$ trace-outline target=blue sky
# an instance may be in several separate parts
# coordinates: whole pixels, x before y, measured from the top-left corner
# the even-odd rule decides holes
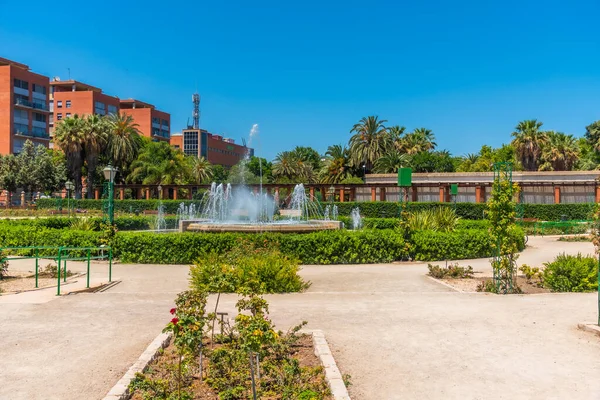
[[[28,64],[36,72],[68,79],[68,67],[73,78],[102,88],[107,94],[146,101],[171,114],[172,132],[182,130],[191,114],[191,94],[197,90],[201,95],[201,127],[240,141],[257,122],[261,130],[256,154],[271,159],[279,152],[302,144],[324,152],[329,144],[347,143],[351,126],[363,116],[375,115],[411,129],[422,126],[434,130],[439,147],[458,155],[477,151],[483,143],[497,146],[510,140],[510,134],[518,121],[535,117],[544,122],[546,128],[582,136],[587,125],[600,117],[600,36],[597,29],[598,1],[517,1],[489,2],[480,0],[411,2],[377,1],[227,1],[165,2],[159,1],[99,3],[67,1],[51,4],[35,0],[25,3],[0,0],[0,56]]]

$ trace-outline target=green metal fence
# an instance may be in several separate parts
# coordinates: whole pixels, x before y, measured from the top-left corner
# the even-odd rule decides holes
[[[57,264],[57,297],[61,292],[61,277],[64,284],[66,282],[67,274],[67,261],[87,261],[86,288],[90,288],[90,269],[92,260],[108,260],[109,265],[108,270],[108,281],[112,282],[112,249],[110,246],[90,247],[69,247],[63,246],[59,247],[51,246],[24,246],[22,247],[0,247],[0,253],[2,256],[0,263],[12,260],[35,259],[35,288],[39,287],[39,259],[54,260]]]

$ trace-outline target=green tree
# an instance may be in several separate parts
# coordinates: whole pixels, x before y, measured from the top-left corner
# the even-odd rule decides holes
[[[209,182],[212,178],[212,165],[203,157],[198,158],[193,156],[191,157],[187,157],[187,159],[190,163],[190,167],[192,176],[197,183],[205,183]]]
[[[187,184],[191,179],[191,170],[185,155],[179,150],[171,147],[167,142],[147,142],[131,165],[131,171],[127,178],[127,182],[142,184],[159,184],[163,185],[174,184]]]
[[[249,171],[255,176],[260,177],[262,172],[263,183],[272,182],[272,170],[273,166],[272,163],[263,158],[255,157],[257,156],[251,156],[246,165]]]
[[[386,120],[381,120],[376,116],[363,117],[363,118],[353,126],[350,132],[355,134],[350,138],[350,161],[355,168],[360,168],[365,163],[367,171],[371,170],[378,159],[391,147],[392,143],[391,136],[385,126]]]
[[[219,183],[223,183],[227,181],[229,175],[229,171],[221,165],[212,165],[213,180],[214,182]]]
[[[312,170],[315,171],[319,170],[321,166],[321,157],[319,153],[311,147],[298,146],[293,149],[291,153],[300,161],[311,166]]]
[[[68,178],[74,181],[75,193],[76,198],[81,198],[82,184],[82,171],[84,164],[84,149],[86,137],[84,127],[85,121],[76,114],[72,117],[66,118],[57,123],[54,133],[54,142],[66,155]]]
[[[8,191],[7,203],[10,204],[11,200],[10,195],[18,189],[17,180],[18,168],[16,158],[13,154],[9,154],[0,157],[0,187],[3,189]]]
[[[594,122],[586,127],[586,132],[584,136],[588,142],[596,151],[600,151],[600,120]]]
[[[93,186],[99,157],[105,152],[109,142],[110,127],[105,117],[94,114],[88,116],[84,119],[83,126],[84,143],[83,148],[85,156],[85,161],[87,169],[87,198],[93,198]]]
[[[121,171],[121,176],[124,178],[131,164],[137,157],[141,149],[144,145],[144,141],[138,130],[139,126],[134,121],[130,115],[120,114],[112,114],[108,117],[108,121],[110,128],[110,132],[108,144],[108,158],[111,163]]]
[[[350,176],[350,162],[348,149],[344,146],[340,145],[333,145],[328,147],[320,174],[320,180],[322,183],[331,184],[339,183]]]
[[[314,177],[314,173],[312,168],[312,164],[299,159],[295,152],[285,151],[278,154],[273,163],[273,167],[272,172],[274,179],[281,183],[283,178],[286,182],[304,182],[302,183],[312,182]]]
[[[408,167],[411,162],[411,157],[405,153],[403,153],[396,149],[392,149],[386,153],[376,161],[373,171],[376,173],[397,173],[399,169],[404,167]]]
[[[534,119],[532,120],[526,120],[519,123],[512,134],[514,138],[512,144],[516,151],[519,160],[526,171],[537,171],[540,163],[543,147],[547,142],[547,133],[541,130],[543,123]]]
[[[578,161],[579,155],[579,149],[576,139],[571,135],[567,135],[563,133],[551,131],[546,132],[547,140],[542,149],[541,162],[538,170],[568,171],[572,170]]]
[[[454,172],[454,162],[448,151],[438,151],[436,152],[422,152],[412,155],[410,164],[412,167],[414,172]]]

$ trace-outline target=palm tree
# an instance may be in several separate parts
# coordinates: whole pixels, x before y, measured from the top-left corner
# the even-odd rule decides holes
[[[398,149],[394,149],[389,151],[384,155],[376,161],[374,168],[374,172],[379,173],[397,173],[400,168],[405,167],[409,164],[410,160],[410,156],[397,150]]]
[[[358,123],[354,125],[350,132],[356,133],[350,138],[350,153],[351,161],[354,167],[358,167],[366,163],[366,170],[371,170],[376,160],[380,158],[392,145],[391,136],[385,126],[386,120],[379,120],[377,116],[371,116],[367,117],[363,117]]]
[[[189,157],[191,164],[191,172],[193,177],[196,181],[198,183],[209,181],[213,176],[211,163],[203,157],[198,158],[196,157]]]
[[[472,164],[473,164],[478,161],[479,157],[479,154],[473,153],[468,153],[463,157],[463,161],[469,162]]]
[[[108,144],[110,128],[105,117],[94,114],[86,117],[83,121],[83,127],[84,141],[83,148],[85,156],[85,161],[87,165],[87,198],[93,198],[93,188],[94,176],[96,172],[98,157],[105,152]]]
[[[596,121],[586,127],[585,137],[588,142],[596,151],[600,151],[600,121]]]
[[[112,165],[117,167],[122,172],[126,171],[131,163],[135,160],[143,144],[143,140],[138,130],[138,126],[130,115],[120,114],[116,113],[109,116],[109,121],[111,133],[109,137],[108,150],[108,155]]]
[[[546,132],[547,137],[547,141],[542,150],[542,162],[539,169],[544,170],[565,171],[572,170],[579,157],[579,149],[575,138],[571,135],[567,135],[563,133],[557,133],[553,131]]]
[[[525,170],[532,171],[537,170],[540,160],[542,148],[547,141],[547,135],[540,129],[543,123],[534,119],[532,120],[526,120],[519,123],[512,134],[514,138],[512,144],[515,149],[517,156],[521,162]]]
[[[185,184],[190,180],[191,172],[189,164],[182,152],[172,147],[167,142],[147,142],[131,165],[131,172],[127,177],[127,181],[132,183],[151,184]]]
[[[434,133],[430,130],[425,128],[418,128],[413,131],[413,135],[417,137],[422,144],[423,150],[421,151],[428,151],[436,149],[437,144],[435,141],[435,137]]]
[[[404,133],[406,129],[405,127],[397,125],[388,128],[388,132],[390,136],[390,139],[393,144],[398,150],[402,150],[403,138]]]
[[[348,154],[348,150],[345,146],[339,145],[329,146],[325,154],[325,158],[324,165],[321,171],[321,175],[320,182],[328,184],[333,184],[338,183],[350,176],[350,162]]]
[[[273,163],[272,173],[275,178],[286,178],[292,180],[302,180],[310,182],[314,177],[314,172],[311,163],[306,161],[301,160],[295,152],[285,151],[278,154]]]
[[[54,132],[54,143],[63,151],[66,156],[68,174],[70,179],[74,180],[75,192],[75,197],[81,198],[82,180],[82,171],[84,160],[84,148],[86,135],[84,129],[85,120],[80,118],[76,113],[73,117],[66,118],[60,121],[57,125]]]

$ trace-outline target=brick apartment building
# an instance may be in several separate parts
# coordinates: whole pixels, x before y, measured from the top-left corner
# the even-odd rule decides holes
[[[122,100],[115,96],[104,94],[101,89],[84,83],[72,80],[63,81],[55,79],[50,83],[51,89],[51,101],[50,105],[53,112],[51,122],[51,133],[55,126],[61,119],[70,117],[76,114],[82,116],[94,114],[101,115],[108,115],[120,112],[132,116],[141,134],[154,140],[168,141],[170,136],[170,114],[155,109],[153,105],[132,99]]]
[[[29,66],[0,57],[0,154],[16,154],[20,152],[27,139],[47,147],[49,143],[49,120],[50,112],[48,103],[49,87],[49,78],[45,76],[31,72]]]
[[[246,155],[253,156],[254,150],[245,146],[235,144],[234,140],[218,135],[210,133],[203,129],[195,129],[185,129],[180,133],[171,135],[171,145],[182,150],[184,154],[199,157],[203,157],[213,164],[217,164],[229,167],[233,166],[243,159]]]
[[[130,99],[120,100],[120,108],[122,113],[132,116],[135,121],[138,125],[138,129],[143,135],[158,141],[170,141],[170,114],[156,109],[155,106],[138,100]]]
[[[73,80],[60,81],[56,78],[50,83],[51,91],[51,96],[50,107],[53,113],[50,123],[50,134],[58,122],[64,118],[71,117],[76,114],[82,116],[94,114],[103,115],[116,114],[119,110],[120,101],[118,97],[108,95],[103,93],[101,89],[84,83]]]

